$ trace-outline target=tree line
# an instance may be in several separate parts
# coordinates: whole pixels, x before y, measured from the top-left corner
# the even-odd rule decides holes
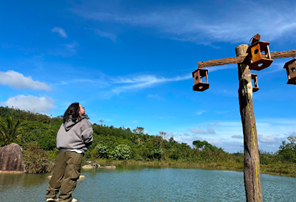
[[[93,123],[94,137],[94,141],[85,155],[85,158],[96,159],[124,160],[147,161],[165,161],[186,162],[190,163],[195,162],[199,163],[222,162],[230,162],[243,163],[243,152],[230,154],[206,141],[195,140],[192,147],[185,143],[179,143],[172,137],[167,137],[166,132],[160,130],[159,134],[152,135],[144,134],[144,127],[138,127],[132,130],[130,128],[109,126],[103,125],[103,119],[100,124]],[[30,161],[35,158],[36,151],[43,153],[41,161],[37,156],[35,161],[50,165],[50,160],[54,160],[59,151],[56,148],[56,135],[62,123],[62,116],[52,117],[42,114],[6,107],[0,107],[0,145],[3,146],[13,142],[22,146],[28,159],[27,162],[28,166],[34,167],[34,163]],[[289,136],[286,141],[283,141],[278,151],[273,154],[260,151],[260,159],[262,164],[267,164],[282,161],[296,163],[296,137]]]

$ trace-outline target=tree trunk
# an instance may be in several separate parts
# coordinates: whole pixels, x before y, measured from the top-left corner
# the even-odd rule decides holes
[[[262,202],[261,184],[260,177],[260,166],[258,146],[257,134],[255,118],[254,114],[252,94],[253,94],[251,72],[248,65],[248,61],[244,61],[243,63],[238,63],[239,87],[238,94],[239,92],[239,100],[241,117],[244,137],[244,180],[246,196],[246,202]],[[238,45],[235,50],[237,56],[242,56],[247,54],[246,51],[249,45]]]

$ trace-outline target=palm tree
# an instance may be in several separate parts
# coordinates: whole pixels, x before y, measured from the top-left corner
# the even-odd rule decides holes
[[[4,119],[4,121],[0,121],[0,140],[2,140],[3,141],[5,145],[7,145],[15,140],[17,135],[18,135],[22,126],[20,120],[15,120],[11,117],[9,116]]]

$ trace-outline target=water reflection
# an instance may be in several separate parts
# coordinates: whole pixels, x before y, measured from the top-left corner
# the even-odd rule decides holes
[[[234,201],[245,201],[245,193],[242,172],[189,169],[171,168],[156,166],[122,165],[114,169],[97,169],[83,170],[82,174],[86,176],[86,179],[80,180],[73,194],[75,198],[82,202],[103,202],[158,201],[168,202],[179,201],[221,201],[225,202]],[[38,202],[43,201],[45,192],[48,182],[47,175],[43,174],[0,174],[0,182],[1,198],[4,197],[6,202],[13,202],[25,200]],[[296,198],[296,191],[295,193],[296,182],[295,178],[266,175],[261,175],[263,201],[269,202],[292,201]]]
[[[20,186],[23,187],[34,186],[39,185],[44,183],[49,180],[47,178],[48,174],[33,174],[15,173],[0,173],[0,184],[1,190],[8,188]]]

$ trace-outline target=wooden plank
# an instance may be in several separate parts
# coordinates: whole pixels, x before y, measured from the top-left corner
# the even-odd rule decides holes
[[[292,50],[290,51],[274,52],[270,54],[272,59],[285,58],[294,57],[296,56],[295,51],[296,50]]]
[[[198,62],[198,68],[208,67],[215,66],[230,64],[241,63],[244,61],[247,55],[242,56],[228,58],[218,59],[213,60],[205,61]],[[289,50],[291,51],[274,52],[270,54],[271,58],[274,59],[282,58],[295,57],[296,55],[295,50]]]

